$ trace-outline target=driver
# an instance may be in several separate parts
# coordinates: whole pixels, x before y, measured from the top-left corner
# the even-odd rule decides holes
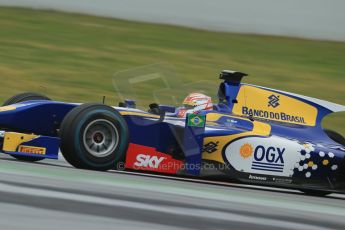
[[[192,93],[187,96],[183,102],[183,106],[179,109],[177,116],[181,118],[186,117],[187,114],[197,114],[201,111],[209,110],[213,110],[213,107],[212,98],[203,94],[199,93]]]

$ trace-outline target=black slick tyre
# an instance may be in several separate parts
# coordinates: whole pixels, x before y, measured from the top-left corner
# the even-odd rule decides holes
[[[101,104],[90,103],[81,105],[75,108],[68,113],[62,122],[60,130],[61,146],[61,151],[65,159],[73,166],[77,168],[101,171],[104,171],[116,168],[118,164],[124,161],[125,155],[128,147],[129,133],[126,121],[119,112],[117,112],[114,108]]]

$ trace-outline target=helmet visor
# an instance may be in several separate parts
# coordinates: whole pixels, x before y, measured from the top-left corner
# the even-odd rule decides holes
[[[183,109],[190,110],[194,109],[196,106],[194,105],[187,104],[183,104]]]

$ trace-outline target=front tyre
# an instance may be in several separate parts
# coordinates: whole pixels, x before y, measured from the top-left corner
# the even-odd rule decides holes
[[[10,98],[3,103],[3,106],[6,106],[22,102],[30,101],[34,101],[43,100],[48,101],[52,100],[44,95],[36,93],[31,92],[27,92],[25,93],[18,94]]]
[[[61,146],[61,151],[65,159],[73,166],[77,168],[104,171],[116,168],[116,165],[124,160],[128,145],[129,139],[129,133],[126,121],[124,119],[114,108],[101,104],[85,104],[75,108],[67,114],[62,123],[60,128]]]

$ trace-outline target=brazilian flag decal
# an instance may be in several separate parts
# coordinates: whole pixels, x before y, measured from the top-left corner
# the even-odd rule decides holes
[[[206,121],[206,116],[202,115],[193,114],[189,114],[188,117],[188,123],[187,125],[191,127],[198,127],[202,128],[205,127]]]

